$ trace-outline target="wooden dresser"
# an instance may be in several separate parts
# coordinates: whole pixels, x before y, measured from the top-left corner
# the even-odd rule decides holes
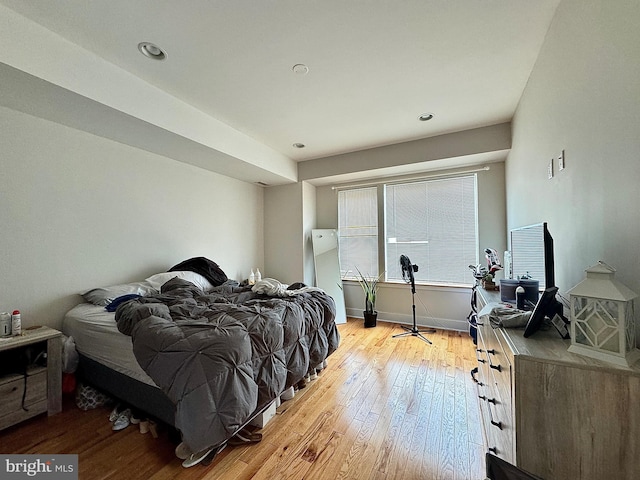
[[[476,378],[488,450],[513,464],[546,480],[640,479],[640,364],[625,368],[567,352],[571,340],[563,340],[554,328],[537,332],[525,340],[522,329],[493,329],[487,317],[479,317],[478,322],[478,372]],[[500,302],[499,293],[477,288],[478,311],[488,303]]]

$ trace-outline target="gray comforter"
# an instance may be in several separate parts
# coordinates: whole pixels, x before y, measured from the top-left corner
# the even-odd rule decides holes
[[[327,294],[317,291],[279,298],[258,294],[231,281],[205,293],[189,282],[175,278],[164,284],[160,294],[142,297],[121,304],[115,313],[119,331],[132,337],[134,354],[143,369],[176,405],[175,426],[181,431],[184,441],[194,451],[221,444],[236,433],[251,416],[325,360],[339,345],[339,336],[335,323],[335,302]]]

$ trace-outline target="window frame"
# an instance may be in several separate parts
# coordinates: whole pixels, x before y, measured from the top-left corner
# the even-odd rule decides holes
[[[380,238],[381,232],[384,232],[384,228],[380,223],[384,217],[381,216],[380,193],[379,185],[370,185],[354,186],[350,188],[341,189],[341,191],[353,191],[367,189],[376,189],[375,198],[377,218],[376,219],[376,226],[377,230],[376,235],[376,243],[377,247],[376,252],[377,261],[374,263],[377,267],[377,272],[360,272],[368,277],[378,277],[379,273],[385,271],[379,267],[381,267],[380,255]],[[341,267],[341,275],[344,280],[352,280],[357,281],[359,275],[357,271],[349,269],[348,266],[342,265],[342,256],[340,253]],[[343,238],[351,236],[347,235],[343,235],[340,231],[341,218],[339,209],[340,201],[338,198],[338,233],[339,248]],[[338,193],[338,197],[340,196],[340,190]]]
[[[378,262],[378,272],[384,272],[383,279],[384,283],[395,284],[404,283],[400,280],[388,278],[386,261],[387,253],[387,234],[386,201],[385,194],[387,185],[399,185],[465,177],[473,177],[474,185],[474,217],[475,239],[475,259],[474,264],[479,263],[479,249],[480,239],[479,216],[479,194],[478,177],[476,172],[466,172],[441,175],[426,176],[386,181],[373,184],[358,185],[342,188],[339,190],[349,190],[368,187],[376,187],[377,198],[378,228],[378,240],[377,244]],[[416,285],[440,287],[468,287],[473,284],[473,280],[468,283],[463,281],[459,282],[433,281],[434,280],[424,281],[416,280]],[[357,279],[345,276],[343,280],[355,280]]]

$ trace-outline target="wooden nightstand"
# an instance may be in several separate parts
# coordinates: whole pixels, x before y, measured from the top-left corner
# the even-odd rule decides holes
[[[62,411],[62,371],[61,366],[62,334],[57,330],[44,326],[34,329],[24,330],[21,336],[0,338],[0,430],[47,411],[50,416]]]

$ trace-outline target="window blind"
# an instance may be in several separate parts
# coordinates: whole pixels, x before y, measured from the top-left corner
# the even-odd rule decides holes
[[[378,222],[377,187],[368,187],[349,190],[338,191],[338,223],[339,253],[342,278],[352,279],[356,278],[358,269],[365,276],[378,277]]]
[[[402,280],[402,273],[399,262],[400,255],[405,255],[420,269],[414,275],[417,282],[450,284],[457,283],[473,283],[474,279],[468,265],[477,263],[478,254],[476,175],[465,176],[400,184],[385,185],[386,264],[387,280]]]

